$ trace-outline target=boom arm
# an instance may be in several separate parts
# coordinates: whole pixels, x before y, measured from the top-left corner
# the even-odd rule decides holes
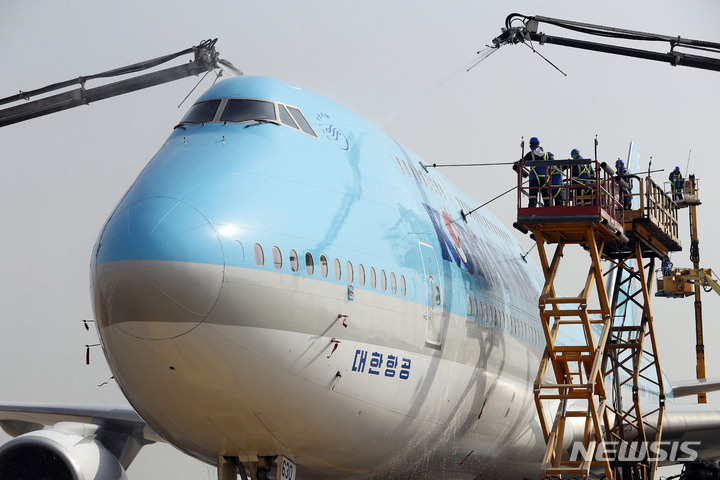
[[[676,278],[693,282],[698,285],[699,285],[705,289],[712,289],[720,296],[720,283],[713,278],[714,273],[709,269],[690,270],[688,273],[682,272]]]
[[[497,49],[503,45],[521,43],[528,41],[535,41],[541,44],[553,44],[582,49],[670,63],[672,65],[683,65],[689,67],[720,71],[720,58],[685,53],[677,51],[678,47],[707,51],[720,55],[720,43],[689,39],[622,29],[539,16],[529,16],[513,13],[506,18],[506,25],[502,34],[494,39],[492,47]],[[537,32],[540,22],[586,34],[619,39],[658,42],[667,42],[670,46],[670,51],[666,53],[632,48],[622,46],[548,35]],[[521,20],[522,26],[511,26]]]
[[[176,53],[102,73],[70,80],[27,92],[0,99],[0,105],[26,100],[38,95],[70,87],[79,83],[79,88],[0,110],[0,127],[97,101],[169,82],[190,76],[210,71],[223,65],[238,74],[243,74],[228,62],[220,58],[215,46],[217,39],[203,41],[199,45]],[[189,53],[194,53],[194,60],[188,63],[89,89],[84,88],[87,81],[99,78],[106,78],[129,74],[152,68]]]

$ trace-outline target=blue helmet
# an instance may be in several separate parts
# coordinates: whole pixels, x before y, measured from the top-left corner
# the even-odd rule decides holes
[[[541,144],[540,143],[539,139],[536,137],[531,137],[529,142],[530,146],[537,145]]]
[[[580,151],[576,148],[571,151],[571,156],[572,158],[576,158],[580,156]]]
[[[624,162],[619,158],[618,158],[615,165],[616,165],[616,168],[620,166],[624,166]]]
[[[675,171],[680,171],[680,170],[679,166],[676,166],[675,169]]]

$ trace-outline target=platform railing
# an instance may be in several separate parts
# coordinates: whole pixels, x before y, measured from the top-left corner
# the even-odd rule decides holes
[[[667,233],[678,239],[679,232],[678,223],[678,206],[667,193],[648,176],[640,184],[640,209],[642,214],[654,222],[659,226]]]
[[[682,187],[676,189],[674,186],[674,182],[666,181],[663,184],[664,190],[667,195],[680,206],[700,203],[699,198],[699,179],[695,178],[694,175],[690,175],[687,179],[683,179]]]
[[[581,217],[590,215],[605,216],[622,226],[624,217],[623,198],[624,193],[621,182],[612,169],[594,160],[588,159],[567,159],[565,160],[547,160],[520,162],[518,166],[518,187],[517,204],[519,217],[546,217],[550,216],[567,217]],[[593,169],[591,178],[580,180],[573,176],[573,167],[582,168],[589,166]],[[538,178],[540,186],[529,186],[532,175]],[[535,207],[530,207],[532,198],[536,198]],[[543,203],[549,198],[549,206]]]

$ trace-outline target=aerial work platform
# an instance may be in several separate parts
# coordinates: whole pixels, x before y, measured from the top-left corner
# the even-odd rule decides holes
[[[632,207],[624,212],[624,226],[631,243],[639,241],[643,249],[643,256],[653,256],[661,258],[668,252],[682,251],[682,246],[679,239],[678,216],[678,204],[658,185],[649,177],[643,178],[632,176],[637,182],[639,188],[630,194],[632,201]]]
[[[601,469],[606,479],[645,480],[654,478],[657,462],[642,451],[642,446],[661,440],[665,398],[650,305],[650,288],[655,259],[681,249],[677,229],[677,205],[650,179],[627,175],[621,177],[608,165],[591,159],[522,162],[518,163],[518,216],[514,226],[524,233],[531,233],[536,242],[545,280],[539,299],[539,309],[546,345],[534,386],[535,402],[546,443],[540,474],[540,479],[574,478],[588,479],[591,468]],[[574,244],[583,247],[590,257],[589,268],[575,283],[582,289],[578,295],[560,296],[555,287],[565,246]],[[571,439],[565,437],[569,421],[582,430],[582,458],[572,458],[564,448]],[[608,443],[631,454],[632,461],[613,459],[604,448]],[[656,406],[640,410],[640,389],[653,392]],[[557,244],[552,258],[548,254],[546,245]]]
[[[667,195],[671,196],[675,205],[680,209],[687,208],[689,212],[691,243],[690,248],[690,258],[693,268],[673,268],[668,256],[664,259],[662,267],[657,273],[657,296],[668,298],[684,298],[694,295],[695,328],[696,340],[696,379],[701,380],[706,378],[705,369],[705,353],[704,342],[701,291],[709,292],[713,291],[720,295],[720,279],[709,269],[700,268],[700,254],[697,221],[697,208],[701,203],[699,195],[699,180],[693,174],[679,182],[666,182],[666,189]],[[707,403],[706,393],[698,393],[698,403]]]
[[[696,179],[694,175],[690,175],[689,178],[683,179],[681,188],[675,189],[672,182],[665,182],[665,190],[668,195],[672,196],[673,200],[681,209],[690,206],[698,206],[702,204],[699,198],[699,179]]]
[[[644,257],[662,257],[669,252],[683,250],[678,235],[678,204],[649,177],[643,178],[633,175],[621,177],[607,164],[588,159],[574,160],[558,160],[525,162],[518,178],[518,217],[513,226],[524,233],[541,231],[547,243],[567,242],[581,243],[587,225],[593,225],[597,236],[606,242],[602,255],[614,258],[621,258],[634,251],[634,243],[640,242]],[[547,176],[546,186],[531,187],[527,181],[537,167],[563,172]],[[582,166],[589,166],[594,173],[592,178],[581,183],[573,179],[573,169]],[[524,206],[522,200],[533,196],[550,198],[551,205],[543,206],[542,198],[535,207]],[[564,199],[562,205],[555,204],[558,196]],[[555,183],[551,177],[562,178]],[[624,208],[626,202],[630,208]]]
[[[624,231],[622,204],[616,192],[617,188],[613,169],[597,168],[598,164],[591,160],[580,159],[578,160],[558,160],[524,162],[518,176],[518,218],[514,226],[525,233],[529,231],[542,231],[547,242],[570,241],[583,238],[586,225],[592,224],[598,227],[598,233],[606,240],[611,241],[622,240]],[[573,168],[588,167],[595,166],[595,176],[593,184],[588,184],[572,182]],[[538,197],[538,206],[522,206],[522,198]],[[541,187],[531,186],[526,179],[539,176]],[[543,176],[542,172],[551,169],[555,173]],[[557,198],[564,198],[562,206],[557,204]],[[553,178],[561,176],[562,180],[553,183]],[[543,205],[549,199],[550,205]]]
[[[656,296],[674,298],[682,298],[694,295],[694,288],[696,284],[701,287],[706,291],[714,290],[720,296],[720,280],[714,272],[710,269],[702,269],[696,270],[688,268],[673,268],[668,271],[658,270],[657,281],[657,291]]]

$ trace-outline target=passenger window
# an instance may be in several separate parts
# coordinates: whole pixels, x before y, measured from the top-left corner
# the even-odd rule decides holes
[[[314,261],[311,253],[310,252],[306,252],[305,256],[306,266],[307,275],[312,276],[314,272]]]
[[[392,272],[391,271],[390,278],[391,291],[394,295],[397,291],[397,283],[395,274]]]
[[[365,270],[363,264],[359,264],[358,267],[358,279],[360,286],[364,286],[365,284]]]
[[[341,266],[340,261],[336,258],[334,258],[334,265],[333,263],[334,268],[334,272],[335,280],[340,281],[342,276],[341,270]]]
[[[294,249],[290,249],[289,255],[289,259],[290,265],[292,272],[297,273],[299,269],[299,261],[297,253]]]
[[[404,275],[400,275],[400,288],[401,294],[404,298],[406,295],[406,281]]]
[[[223,122],[244,122],[262,120],[276,121],[276,117],[274,104],[268,101],[244,99],[229,99],[219,120]]]
[[[276,269],[279,270],[282,268],[282,255],[280,250],[278,246],[273,246],[272,251],[273,262]]]
[[[327,259],[325,255],[321,255],[319,260],[320,264],[320,269],[322,278],[326,278],[328,275],[328,264]]]
[[[299,128],[297,124],[289,113],[286,109],[284,105],[280,104],[277,106],[279,107],[280,119],[282,123],[286,125],[299,130]]]
[[[264,253],[262,247],[259,243],[254,243],[253,248],[254,257],[256,265],[260,267],[264,266]]]
[[[287,106],[288,109],[293,117],[296,121],[302,131],[317,138],[316,134],[300,110],[296,108],[291,106]]]
[[[384,292],[385,291],[387,290],[387,280],[385,272],[383,269],[381,269],[379,275],[381,284],[381,288]]]
[[[370,279],[370,285],[372,289],[375,289],[376,287],[376,275],[374,267],[370,267],[369,273]]]
[[[467,316],[470,317],[473,315],[473,303],[471,298],[469,298]]]
[[[478,304],[477,300],[474,300],[474,315],[476,319],[477,319],[479,315]]]
[[[180,123],[191,123],[195,124],[211,122],[213,120],[218,107],[221,101],[219,100],[211,100],[209,101],[201,102],[194,104],[183,118]]]
[[[348,260],[346,263],[346,269],[347,283],[352,284],[354,280],[354,272],[352,263]]]

